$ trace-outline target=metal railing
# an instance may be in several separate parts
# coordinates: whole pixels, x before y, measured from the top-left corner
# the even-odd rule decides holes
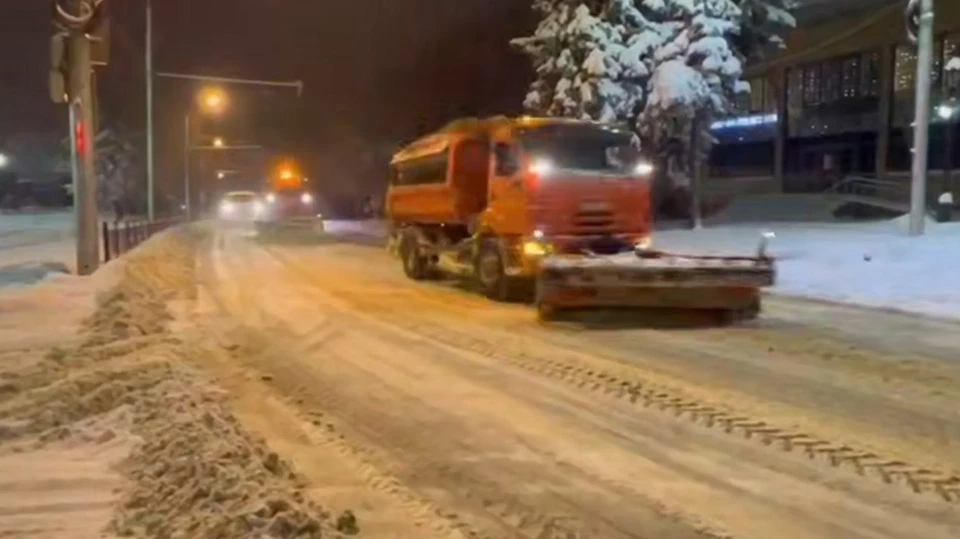
[[[876,199],[882,202],[897,204],[909,204],[910,198],[910,184],[904,182],[878,179],[864,176],[848,176],[828,188],[824,194],[845,195]]]
[[[170,227],[180,223],[183,219],[175,218],[151,221],[143,220],[104,221],[101,225],[102,229],[101,233],[104,262],[117,258],[133,249],[154,235]]]

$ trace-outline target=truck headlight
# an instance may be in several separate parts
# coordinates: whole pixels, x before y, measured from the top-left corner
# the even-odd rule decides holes
[[[539,241],[528,241],[523,244],[523,255],[529,257],[542,257],[550,254],[551,249],[549,244]]]

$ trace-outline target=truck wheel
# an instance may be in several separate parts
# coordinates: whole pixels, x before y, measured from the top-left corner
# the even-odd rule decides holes
[[[427,258],[422,255],[419,244],[416,237],[411,234],[405,234],[401,241],[400,250],[401,258],[405,275],[409,278],[418,281],[427,279],[430,274],[430,269]]]
[[[511,284],[505,273],[505,265],[499,248],[494,242],[487,240],[481,246],[475,262],[475,274],[477,283],[482,293],[491,300],[504,302],[511,300]]]

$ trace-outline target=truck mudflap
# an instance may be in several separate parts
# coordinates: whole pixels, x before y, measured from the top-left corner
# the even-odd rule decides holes
[[[616,255],[600,256],[590,254],[549,256],[543,260],[537,282],[537,304],[542,313],[560,309],[599,307],[649,307],[722,310],[727,311],[759,310],[760,290],[775,283],[776,274],[774,261],[766,255],[766,236],[756,257],[729,256],[693,256],[654,251],[640,251]]]

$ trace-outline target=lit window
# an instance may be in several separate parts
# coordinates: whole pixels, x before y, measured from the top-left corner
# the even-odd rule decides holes
[[[818,64],[805,67],[803,71],[803,101],[805,105],[814,106],[821,104],[821,66]]]
[[[798,111],[802,108],[803,100],[803,69],[789,69],[787,77],[787,98],[788,108],[793,111]]]
[[[841,79],[841,63],[834,61],[828,61],[823,64],[822,69],[822,103],[832,103],[840,99]]]
[[[913,90],[917,66],[917,60],[916,53],[913,46],[901,45],[896,48],[894,83],[894,91],[898,93],[908,92]]]
[[[960,57],[960,34],[953,34],[946,37],[943,46],[943,56],[944,65],[950,61],[950,59]],[[956,92],[960,83],[960,72],[945,72],[944,83],[944,88]]]
[[[842,64],[841,89],[842,98],[848,99],[857,97],[859,93],[860,81],[860,56],[854,56],[844,60]]]
[[[860,93],[863,96],[876,96],[879,94],[880,76],[880,53],[875,51],[863,55],[862,61]]]

